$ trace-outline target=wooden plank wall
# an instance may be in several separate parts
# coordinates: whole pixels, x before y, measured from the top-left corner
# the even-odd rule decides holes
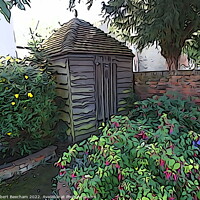
[[[117,64],[117,103],[118,101],[117,109],[119,114],[125,114],[124,108],[126,104],[124,100],[124,98],[128,97],[129,96],[131,91],[133,88],[133,80],[132,61],[132,57],[124,56],[115,56],[114,62]]]
[[[64,106],[59,110],[60,112],[60,119],[67,123],[70,129],[68,129],[67,134],[69,137],[71,134],[71,128],[73,127],[69,126],[72,124],[72,120],[70,116],[70,111],[71,111],[70,107],[69,98],[69,79],[67,70],[66,65],[67,58],[56,58],[56,60],[51,60],[52,64],[52,65],[50,68],[50,70],[52,70],[56,79],[56,93],[58,98],[61,97],[64,102]]]
[[[72,104],[73,112],[73,119],[74,125],[75,137],[79,136],[84,137],[82,136],[86,134],[88,135],[96,132],[97,128],[96,117],[96,112],[95,89],[95,69],[94,56],[92,55],[70,55],[69,58],[69,62],[71,85]]]

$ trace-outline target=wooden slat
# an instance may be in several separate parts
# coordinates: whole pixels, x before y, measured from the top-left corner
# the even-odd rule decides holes
[[[52,66],[51,67],[55,68],[59,67],[60,68],[66,68],[66,63],[65,65],[66,60],[64,57],[63,59],[59,59],[52,62]]]
[[[68,92],[68,85],[66,84],[56,84],[56,89],[67,90]]]
[[[69,98],[69,92],[66,90],[60,89],[56,89],[56,93],[58,97],[59,96],[63,98]]]
[[[76,77],[74,76],[82,77],[86,77],[92,79],[90,78],[95,78],[94,71],[92,72],[84,72],[80,71],[82,72],[71,73],[71,76]]]
[[[60,119],[68,123],[69,125],[70,123],[70,114],[62,111],[60,111],[59,119]]]
[[[70,68],[72,68],[74,66],[93,66],[94,64],[92,60],[70,60]]]
[[[68,78],[66,74],[66,76],[60,75],[56,75],[56,80],[55,81],[59,84],[67,84],[68,82]]]
[[[76,94],[78,95],[74,94],[73,93],[72,98],[73,101],[78,100],[85,100],[89,98],[92,99],[94,99],[94,94],[88,94],[90,95],[86,94],[88,95],[82,95],[84,94],[80,95]]]
[[[121,72],[117,71],[117,75],[119,79],[124,78],[132,78],[133,76],[133,74],[129,72]]]
[[[76,74],[72,75],[71,73],[71,79],[72,81],[79,80],[91,79],[94,78],[94,74],[89,73],[84,75],[81,74],[81,73],[78,75],[79,74],[75,75]]]
[[[84,114],[74,115],[74,121],[87,119],[90,118],[95,118],[96,120],[96,117],[95,112],[91,112],[91,113],[86,115]]]
[[[125,82],[132,83],[133,79],[132,81],[132,78],[128,77],[125,77],[121,78],[117,78],[117,85],[120,86],[118,85]]]
[[[87,72],[85,73],[91,72],[89,73],[94,72],[94,66],[88,65],[90,66],[86,66],[82,65],[83,66],[73,66],[70,68],[70,72],[73,73],[80,73],[81,70],[81,73],[84,72],[82,73]]]
[[[131,92],[131,88],[118,88],[117,90],[118,94],[126,94]]]
[[[73,114],[81,114],[79,113],[87,114],[93,111],[95,112],[95,105],[90,105],[84,108],[77,108],[73,107]]]
[[[91,101],[91,98],[90,101],[84,101],[80,102],[80,101],[73,102],[73,107],[81,107],[79,106],[85,107],[86,106],[95,104],[95,100]]]
[[[84,125],[89,123],[93,123],[91,122],[96,123],[96,117],[88,117],[88,118],[76,120],[74,120],[74,123],[75,127]]]
[[[84,135],[90,135],[90,133],[95,134],[93,133],[97,133],[97,129],[96,126],[91,126],[90,124],[90,128],[86,127],[86,129],[76,129],[76,136],[80,136],[84,137]]]
[[[96,121],[92,121],[89,123],[87,123],[80,125],[75,126],[76,136],[81,134],[79,132],[86,130],[84,131],[90,131],[88,130],[96,128]]]
[[[93,84],[92,86],[88,86],[87,88],[82,87],[78,88],[80,87],[72,87],[72,91],[73,95],[75,93],[81,93],[79,94],[83,93],[87,94],[85,93],[91,93],[95,92]]]
[[[118,88],[126,88],[124,89],[128,88],[126,89],[131,88],[133,88],[133,82],[129,81],[131,82],[126,82],[118,84],[117,85]]]

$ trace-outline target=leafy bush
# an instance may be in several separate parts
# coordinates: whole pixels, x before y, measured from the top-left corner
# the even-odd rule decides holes
[[[1,144],[2,148],[1,151],[8,155],[9,154],[29,154],[33,151],[38,150],[53,142],[53,132],[52,130],[56,122],[56,107],[54,102],[55,94],[54,87],[55,89],[55,84],[49,72],[40,70],[38,67],[32,66],[24,60],[14,59],[10,57],[1,58],[0,63],[0,134]]]
[[[157,127],[159,123],[159,117],[163,114],[161,113],[165,113],[167,114],[169,119],[174,119],[178,121],[182,127],[180,127],[186,131],[194,130],[193,131],[199,132],[200,128],[200,110],[199,106],[192,102],[190,98],[185,98],[181,96],[181,94],[175,92],[171,93],[170,92],[166,95],[164,95],[160,97],[158,96],[154,96],[153,98],[149,98],[145,100],[136,102],[132,105],[132,108],[128,115],[130,119],[134,119],[136,118],[138,119],[145,120],[145,124],[148,124],[154,126],[152,127]]]
[[[137,110],[132,120],[125,116],[115,116],[102,130],[101,137],[93,136],[79,144],[75,144],[67,150],[55,165],[60,166],[60,171],[57,180],[63,180],[68,183],[74,196],[70,200],[92,199],[99,200],[156,200],[197,200],[200,196],[200,175],[199,171],[200,161],[200,148],[199,150],[200,136],[198,127],[200,122],[194,123],[190,126],[185,118],[183,120],[174,114],[177,117],[173,119],[172,114],[165,113],[165,110],[157,105],[157,100],[155,98],[139,102],[135,104]],[[188,110],[188,120],[192,117],[198,118],[198,115],[195,111],[193,116]],[[158,112],[153,109],[153,103],[159,107]],[[167,106],[175,105],[173,99]],[[195,105],[193,108],[187,108],[190,110],[196,109]],[[178,111],[181,106],[176,104]],[[150,106],[152,110],[145,110]],[[147,107],[143,108],[142,103]]]

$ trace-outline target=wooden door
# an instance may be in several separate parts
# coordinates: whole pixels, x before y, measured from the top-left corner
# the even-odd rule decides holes
[[[116,92],[117,84],[116,79],[117,81],[116,64],[112,62],[112,58],[108,56],[99,56],[96,59],[96,102],[97,116],[97,120],[100,121],[107,121],[110,117],[111,115],[116,114],[117,110],[117,96]]]

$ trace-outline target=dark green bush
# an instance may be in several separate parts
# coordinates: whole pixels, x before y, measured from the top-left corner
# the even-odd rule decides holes
[[[55,84],[50,73],[42,70],[34,66],[32,66],[24,60],[15,59],[8,57],[4,58],[1,58],[0,65],[0,135],[1,151],[7,155],[22,154],[20,155],[29,154],[36,150],[38,150],[52,143],[54,139],[53,129],[57,120],[56,115],[56,106],[54,102],[55,94]]]
[[[193,122],[190,126],[186,119],[191,118],[199,119],[198,106],[188,107],[187,118],[179,118],[178,114],[174,113],[175,117],[162,107],[156,98],[135,103],[136,107],[136,111],[131,113],[132,121],[126,116],[115,116],[102,130],[101,137],[93,136],[86,140],[69,148],[58,161],[56,165],[61,168],[57,180],[62,180],[67,181],[73,194],[72,200],[94,199],[99,200],[194,200],[200,199],[200,175],[199,171],[200,161],[200,151],[199,146],[200,142],[199,125],[199,121]],[[177,107],[177,112],[182,112],[178,109],[183,105],[175,104],[173,100],[167,100],[169,104],[164,107],[170,107],[170,111],[175,111],[174,107]],[[154,107],[160,108],[154,111]],[[189,111],[194,110],[193,114]],[[162,97],[163,99],[168,97]]]
[[[131,119],[138,119],[145,120],[145,124],[148,124],[153,126],[156,127],[159,125],[159,120],[160,116],[164,113],[166,113],[169,119],[174,119],[178,121],[182,127],[181,128],[187,131],[192,130],[198,132],[200,129],[200,110],[199,106],[192,102],[191,99],[182,97],[180,94],[176,93],[172,92],[174,93],[169,93],[160,97],[158,96],[141,101],[136,102],[132,104],[132,108],[128,116]]]

